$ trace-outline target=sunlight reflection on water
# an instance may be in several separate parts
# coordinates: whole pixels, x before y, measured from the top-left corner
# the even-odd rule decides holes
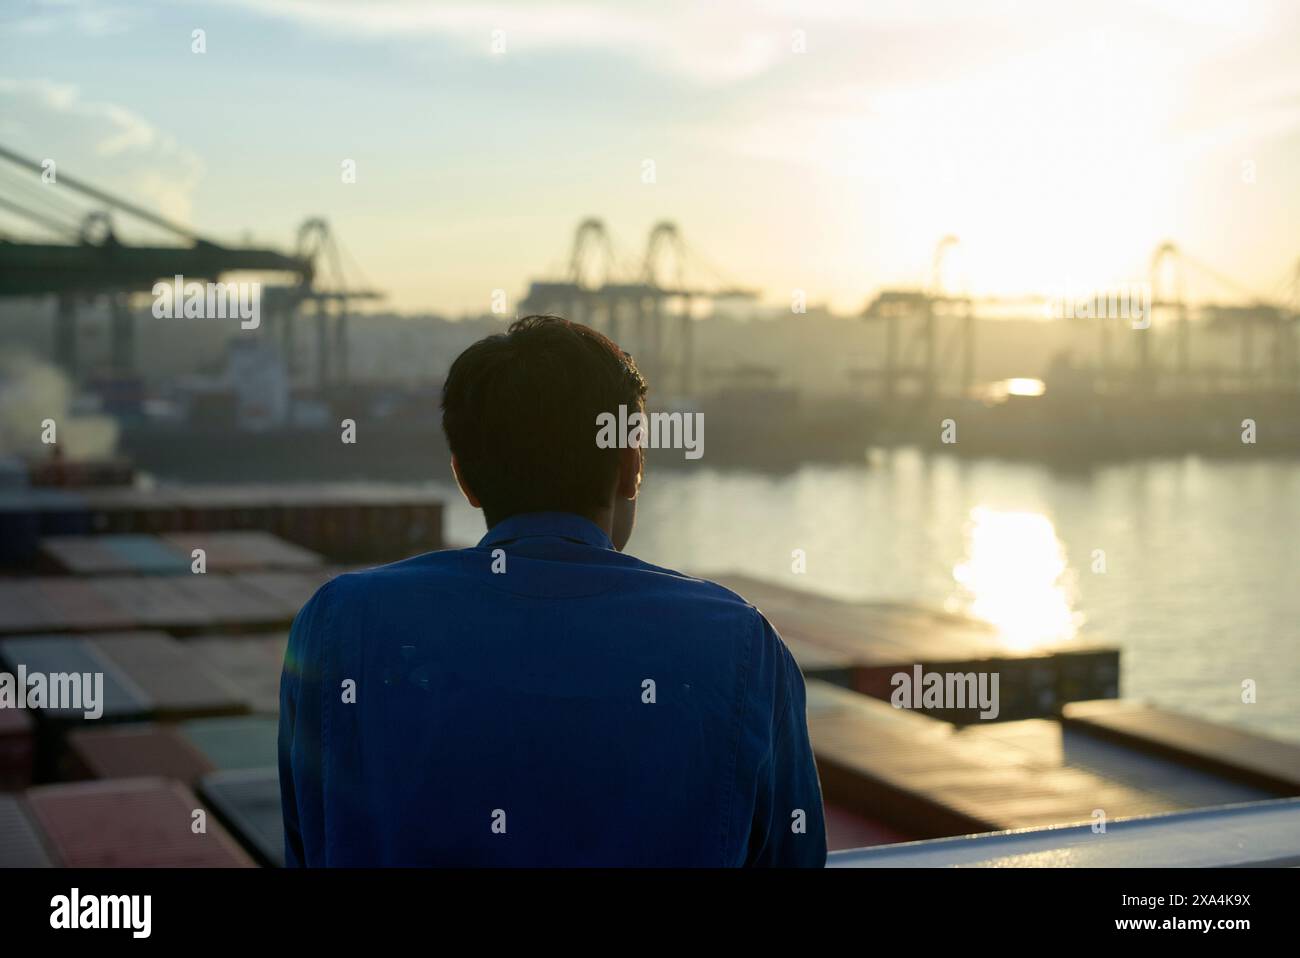
[[[701,468],[647,475],[630,551],[647,562],[703,574],[730,570],[845,599],[916,601],[982,616],[1004,630],[1009,643],[1036,641],[1039,632],[1120,647],[1121,694],[1300,742],[1300,705],[1290,692],[1300,684],[1300,588],[1300,462],[1283,460],[1237,462],[1190,458],[1104,464],[1067,474],[1037,464],[963,459],[899,450],[883,452],[862,466],[812,466],[779,476]],[[449,535],[473,543],[483,534],[482,518],[447,486]],[[1253,678],[1264,692],[1255,704],[1242,705],[1241,682]],[[806,574],[792,574],[791,555],[796,548],[806,553]],[[1100,549],[1106,566],[1093,562]]]
[[[967,557],[954,566],[952,574],[960,589],[956,606],[994,625],[1008,648],[1025,651],[1043,643],[1075,638],[1083,617],[1074,610],[1073,576],[1068,568],[1065,553],[1051,521],[1039,512],[1003,511],[981,506],[972,509],[966,528]]]

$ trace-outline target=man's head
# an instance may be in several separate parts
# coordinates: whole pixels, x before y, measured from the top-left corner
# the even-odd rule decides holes
[[[515,514],[544,511],[571,512],[589,518],[606,529],[618,549],[626,543],[631,530],[642,463],[641,449],[601,448],[597,443],[597,416],[626,406],[629,413],[643,409],[647,386],[631,358],[602,333],[555,316],[529,316],[514,321],[506,333],[490,336],[471,345],[453,362],[442,391],[443,422],[458,483],[472,505],[482,508],[489,527]]]

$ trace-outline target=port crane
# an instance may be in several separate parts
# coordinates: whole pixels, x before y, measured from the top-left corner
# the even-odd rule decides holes
[[[24,174],[6,180],[0,193],[0,209],[57,240],[33,242],[0,237],[0,297],[55,297],[54,359],[71,376],[78,372],[78,304],[104,296],[110,303],[110,364],[116,373],[131,373],[135,362],[136,318],[129,307],[129,296],[151,291],[155,283],[180,275],[188,281],[218,281],[226,274],[249,271],[285,276],[287,283],[264,288],[262,308],[267,315],[266,327],[278,338],[291,372],[295,361],[295,317],[310,307],[316,326],[317,381],[346,380],[348,306],[352,301],[379,298],[379,292],[345,286],[336,238],[322,218],[307,219],[299,231],[296,251],[289,253],[263,247],[221,244],[144,207],[59,170],[52,183],[30,181],[25,174],[43,177],[43,165],[1,145],[0,158],[10,171]],[[113,213],[147,224],[177,239],[173,245],[146,245],[122,241],[115,232]],[[71,197],[94,204],[90,210],[77,207]],[[330,287],[320,282],[328,270],[336,280]]]
[[[639,260],[619,256],[616,245],[602,220],[588,216],[575,229],[565,278],[534,280],[518,308],[524,313],[555,313],[602,330],[630,352],[658,394],[671,397],[689,397],[694,389],[695,366],[693,328],[696,304],[721,300],[754,300],[757,292],[725,282],[703,257],[689,247],[676,223],[664,220],[655,224],[649,234],[644,253]],[[712,282],[699,281],[707,276]]]
[[[1092,374],[1096,389],[1105,393],[1216,392],[1224,389],[1300,391],[1300,260],[1289,280],[1290,301],[1260,297],[1167,241],[1154,251],[1148,267],[1149,323],[1137,329],[1129,320],[1105,315],[1070,322],[1096,324],[1097,362]],[[867,305],[860,317],[885,328],[881,364],[855,372],[857,380],[872,384],[883,399],[891,400],[906,394],[926,400],[936,397],[945,383],[956,382],[961,395],[972,394],[979,319],[1050,315],[1054,303],[1048,296],[972,296],[950,291],[942,279],[945,257],[960,243],[956,236],[944,236],[934,249],[929,287],[883,288]],[[1238,358],[1235,366],[1219,361],[1195,363],[1193,357],[1193,330],[1198,328],[1237,336]],[[1243,303],[1190,303],[1187,292],[1189,271],[1248,300]]]

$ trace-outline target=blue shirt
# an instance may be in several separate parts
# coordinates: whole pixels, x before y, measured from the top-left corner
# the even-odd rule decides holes
[[[282,678],[279,753],[287,864],[314,866],[660,866],[825,865],[826,849],[821,791],[807,732],[804,681],[788,649],[757,609],[719,585],[659,568],[617,551],[596,524],[570,513],[539,513],[514,516],[494,526],[475,548],[437,552],[332,579],[300,611],[293,625]]]

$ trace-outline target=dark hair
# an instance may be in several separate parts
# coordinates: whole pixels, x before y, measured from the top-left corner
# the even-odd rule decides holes
[[[489,527],[514,514],[541,511],[563,511],[589,516],[608,503],[618,473],[619,449],[601,449],[596,443],[598,414],[626,406],[629,414],[643,408],[647,385],[630,357],[601,332],[556,316],[534,315],[515,320],[504,334],[492,335],[471,345],[453,362],[442,390],[443,429],[466,484],[480,501]]]

